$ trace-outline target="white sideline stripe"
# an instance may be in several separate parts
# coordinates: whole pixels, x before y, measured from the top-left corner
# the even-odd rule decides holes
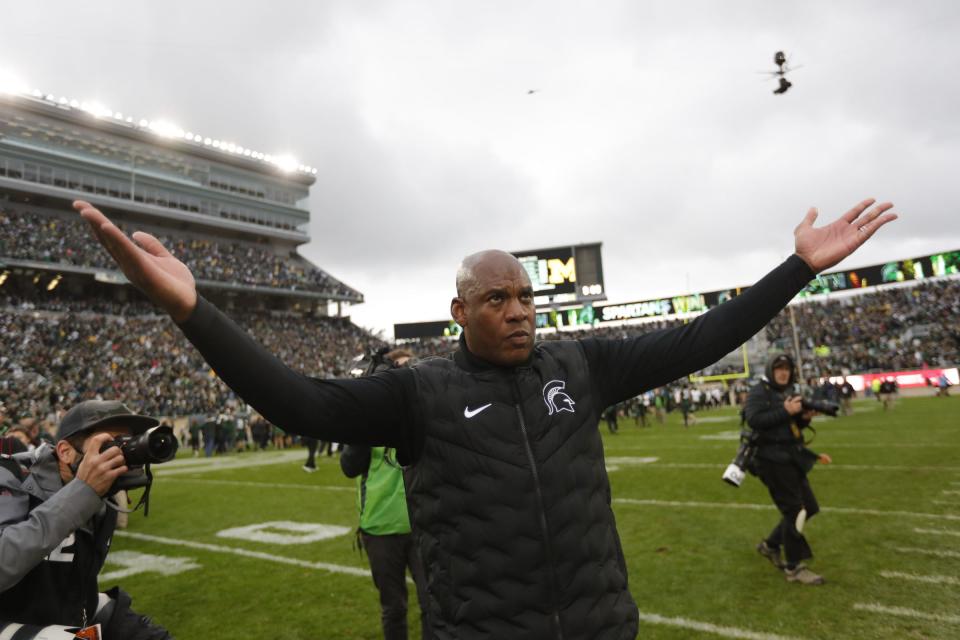
[[[853,465],[837,463],[824,466],[819,466],[817,470],[840,470],[861,471],[865,470],[888,471],[931,471],[960,472],[960,467],[924,466],[884,465]],[[729,463],[664,463],[659,462],[637,467],[639,469],[661,469],[665,468],[688,469],[706,469],[710,470],[725,469]],[[644,447],[643,449],[649,451],[652,447]]]
[[[640,612],[639,617],[641,621],[649,623],[683,628],[718,635],[729,638],[734,638],[746,640],[798,640],[793,636],[785,636],[747,630],[734,627],[721,626],[677,617],[667,617],[656,614]]]
[[[960,558],[960,551],[940,550],[909,547],[891,547],[896,551],[904,553],[914,553],[923,555],[927,555],[944,558]]]
[[[952,576],[942,575],[922,575],[893,571],[881,571],[880,574],[883,578],[906,580],[935,584],[944,584],[954,586],[960,586],[960,579]]]
[[[291,450],[264,452],[254,452],[246,454],[220,454],[210,457],[201,456],[195,457],[180,457],[163,464],[163,469],[170,469],[188,467],[202,467],[241,464],[249,461],[284,460],[291,460],[305,457],[305,449],[301,450]]]
[[[617,503],[644,506],[684,507],[699,508],[717,508],[770,511],[776,508],[771,504],[745,503],[720,503],[689,501],[674,501],[647,499],[614,498],[613,502]],[[866,515],[925,518],[956,521],[960,521],[960,515],[946,514],[937,514],[901,511],[895,510],[882,510],[840,507],[821,507],[822,512],[858,515]]]
[[[231,547],[163,537],[119,530],[113,535],[140,540],[221,553],[227,553],[235,555],[302,567],[358,576],[371,577],[370,571],[359,568],[319,562],[314,562],[285,557],[267,553]]]
[[[892,607],[883,605],[876,603],[854,603],[853,609],[876,613],[907,617],[945,623],[960,624],[960,616],[956,615],[945,614],[929,613],[903,607]]]
[[[260,459],[252,459],[224,458],[222,462],[214,464],[185,466],[177,468],[152,467],[156,476],[167,477],[173,475],[196,474],[228,470],[242,469],[288,463],[303,458],[303,454],[293,452],[289,455]]]
[[[164,482],[175,482],[194,484],[209,484],[239,486],[246,486],[268,488],[291,489],[318,490],[341,491],[355,492],[357,490],[353,487],[349,487],[325,485],[314,485],[287,483],[277,483],[242,481],[222,480],[179,478],[164,480]]]
[[[942,535],[960,537],[960,531],[955,531],[939,529],[932,529],[914,528],[915,533],[931,534],[936,535]]]

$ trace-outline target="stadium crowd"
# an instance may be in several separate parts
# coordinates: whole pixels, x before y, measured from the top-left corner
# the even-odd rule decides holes
[[[960,278],[921,282],[914,286],[887,289],[843,298],[830,297],[794,306],[805,378],[875,371],[909,370],[927,366],[937,367],[960,364]],[[789,311],[784,309],[767,327],[766,331],[772,347],[778,350],[793,350],[793,334]]]
[[[245,243],[188,238],[154,233],[170,251],[189,266],[197,279],[283,289],[316,291],[346,296],[356,296],[356,292],[296,255],[280,256],[267,248]],[[116,269],[114,263],[91,236],[84,222],[77,216],[67,218],[7,205],[0,212],[0,257],[110,270]]]
[[[107,312],[90,310],[78,311],[79,302],[60,302],[49,306],[5,298],[0,313],[0,394],[11,422],[26,417],[55,420],[61,411],[80,401],[100,396],[118,399],[146,414],[164,416],[217,413],[235,399],[166,316],[160,316],[148,303],[125,304],[125,316]],[[323,378],[345,374],[353,357],[380,342],[346,319],[248,312],[232,314],[236,321],[287,364],[308,375]]]
[[[214,415],[236,402],[232,392],[222,384],[178,330],[148,302],[115,302],[111,300],[52,295],[24,299],[4,290],[0,302],[0,394],[9,424],[24,418],[55,421],[63,408],[98,395],[116,398],[145,413],[164,416]],[[960,363],[960,279],[949,279],[843,298],[831,297],[794,306],[806,378]],[[346,375],[355,356],[385,344],[347,319],[312,317],[299,314],[234,309],[229,314],[272,352],[298,370],[317,378]],[[681,381],[620,409],[622,415],[635,417],[683,406],[686,399],[694,409],[732,401],[738,394],[709,395]],[[594,337],[620,338],[677,325],[678,319],[639,324],[539,334],[541,340]],[[783,312],[765,329],[772,350],[792,349],[792,330],[788,311]],[[450,352],[457,347],[453,339],[435,338],[405,344],[421,358]],[[729,366],[719,365],[704,370],[705,375],[726,372]]]

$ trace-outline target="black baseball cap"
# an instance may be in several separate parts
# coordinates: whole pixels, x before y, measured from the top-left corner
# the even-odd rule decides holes
[[[136,414],[119,401],[88,400],[78,404],[69,410],[60,422],[57,433],[57,441],[62,440],[79,433],[88,431],[114,423],[122,423],[129,426],[133,435],[143,433],[148,429],[160,423],[156,418]]]

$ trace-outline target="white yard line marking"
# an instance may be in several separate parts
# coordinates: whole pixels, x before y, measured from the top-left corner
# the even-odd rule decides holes
[[[227,470],[245,469],[255,467],[283,464],[287,464],[297,460],[305,459],[304,454],[297,452],[292,452],[276,456],[249,458],[221,458],[218,462],[206,464],[185,465],[174,468],[159,466],[152,467],[155,476],[169,477],[173,475],[196,474]]]
[[[935,504],[948,505],[958,507],[960,507],[960,502],[953,500],[931,500],[931,502]]]
[[[169,469],[194,466],[198,467],[232,465],[249,461],[284,460],[292,460],[306,457],[306,450],[292,450],[247,453],[245,454],[220,454],[210,457],[201,456],[197,457],[181,457],[164,464],[164,468]]]
[[[931,471],[960,472],[960,467],[924,466],[884,465],[858,465],[836,463],[818,467],[818,471],[829,471],[833,470],[848,471]],[[640,469],[662,469],[666,468],[689,469],[723,470],[730,462],[716,463],[674,463],[659,462],[638,467]],[[651,451],[657,447],[642,447],[646,451]],[[704,447],[690,447],[694,449],[701,449]],[[675,447],[663,447],[667,449],[672,449]],[[608,453],[616,453],[615,449]]]
[[[170,479],[165,479],[164,483],[175,482],[194,484],[209,484],[235,486],[246,486],[262,488],[297,489],[309,490],[340,491],[355,492],[357,488],[353,487],[322,485],[313,485],[289,483],[278,483],[224,480],[198,479],[184,478],[174,478]]]
[[[942,535],[960,537],[960,531],[956,531],[940,529],[932,529],[914,528],[914,533],[920,533],[938,535]]]
[[[905,580],[934,584],[943,584],[953,586],[960,586],[960,578],[944,575],[922,575],[893,571],[881,571],[880,574],[883,578]]]
[[[942,493],[948,495],[960,495],[960,490],[943,490]]]
[[[960,616],[948,614],[929,613],[903,607],[895,607],[887,606],[876,603],[854,603],[853,608],[857,610],[866,611],[883,614],[907,617],[944,623],[960,624]]]
[[[238,548],[163,537],[127,531],[117,530],[114,535],[122,537],[207,551],[230,554],[296,566],[358,576],[371,577],[370,571],[361,568],[309,561],[292,558],[261,552]]]
[[[723,626],[677,617],[667,617],[656,614],[640,612],[639,616],[640,620],[647,623],[677,627],[718,635],[729,638],[748,640],[798,640],[793,636],[787,636],[747,630],[734,627]]]
[[[913,553],[943,558],[960,558],[960,551],[943,550],[909,547],[892,547],[893,550],[903,553]]]
[[[772,504],[746,503],[722,503],[687,501],[674,501],[647,499],[613,498],[614,503],[647,506],[735,509],[772,511],[776,509]],[[960,521],[960,515],[923,513],[894,510],[884,510],[838,507],[821,507],[821,511],[840,514],[927,518],[954,521]]]

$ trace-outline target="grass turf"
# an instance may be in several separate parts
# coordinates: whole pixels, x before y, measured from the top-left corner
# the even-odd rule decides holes
[[[720,482],[720,474],[735,452],[740,422],[732,409],[705,411],[696,425],[684,430],[678,412],[653,428],[634,428],[632,419],[621,419],[618,435],[604,434],[618,525],[630,573],[630,588],[642,614],[640,638],[721,638],[724,628],[755,633],[755,638],[960,638],[960,398],[902,399],[891,412],[883,412],[875,401],[859,401],[854,416],[839,419],[819,418],[813,450],[832,454],[834,465],[816,467],[810,478],[823,510],[805,529],[817,557],[809,565],[828,579],[823,587],[791,585],[753,550],[779,518],[761,482],[749,475],[739,490]],[[334,458],[321,458],[317,473],[307,474],[300,469],[306,451],[234,454],[216,462],[281,462],[241,468],[192,468],[188,451],[172,464],[157,467],[150,517],[131,514],[129,528],[115,537],[113,549],[189,559],[201,566],[172,576],[146,570],[117,580],[133,596],[135,610],[148,614],[182,640],[219,637],[322,638],[381,638],[377,595],[370,578],[279,562],[278,558],[366,569],[366,559],[353,549],[351,534],[305,544],[283,545],[216,536],[223,529],[274,521],[292,521],[356,527],[355,496]],[[874,606],[903,608],[934,616],[927,619],[870,610]],[[949,578],[943,584],[884,576],[880,572]],[[259,552],[270,556],[250,557],[226,553],[224,548]],[[411,637],[418,637],[414,614],[410,619]],[[179,546],[176,540],[210,547]],[[105,572],[122,569],[108,561]]]

